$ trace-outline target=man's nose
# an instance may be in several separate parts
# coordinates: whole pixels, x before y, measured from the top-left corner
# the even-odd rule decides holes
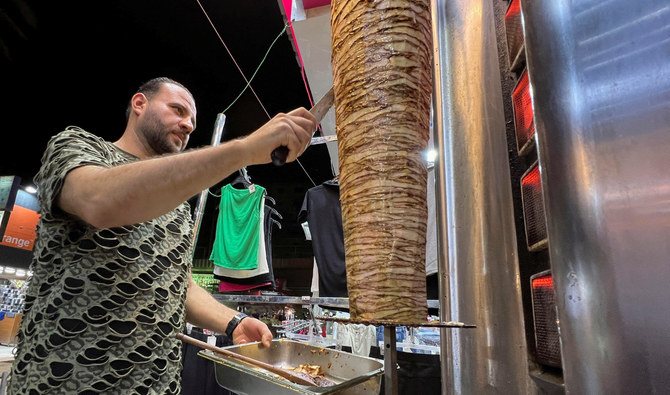
[[[190,117],[183,117],[179,123],[179,124],[181,128],[185,133],[190,134],[193,130],[193,123]]]

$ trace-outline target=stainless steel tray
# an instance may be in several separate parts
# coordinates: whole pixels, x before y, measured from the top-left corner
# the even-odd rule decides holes
[[[282,377],[250,364],[227,357],[209,350],[200,350],[199,355],[215,362],[215,377],[219,385],[239,395],[301,394],[358,394],[379,395],[383,371],[383,361],[375,359],[286,339],[275,339],[268,348],[262,346],[257,342],[223,348],[273,365],[280,368],[294,368],[301,364],[320,365],[325,372],[325,377],[337,384],[329,387],[305,386],[293,383]]]

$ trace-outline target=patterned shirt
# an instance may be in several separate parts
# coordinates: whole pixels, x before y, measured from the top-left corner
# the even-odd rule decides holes
[[[71,127],[51,138],[42,159],[42,166],[35,179],[39,191],[41,219],[39,223],[23,317],[18,334],[17,353],[12,367],[9,394],[73,394],[96,393],[119,394],[175,394],[180,393],[181,343],[174,337],[185,325],[185,300],[190,268],[193,224],[188,203],[184,203],[172,211],[158,218],[142,223],[107,229],[98,229],[61,210],[54,204],[68,172],[84,165],[110,167],[139,160],[108,142],[77,127]]]

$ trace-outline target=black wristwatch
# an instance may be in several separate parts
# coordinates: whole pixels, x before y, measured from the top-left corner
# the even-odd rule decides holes
[[[247,315],[241,312],[237,314],[230,320],[230,321],[226,328],[225,333],[232,341],[233,338],[233,333],[236,328],[243,319],[248,317]]]

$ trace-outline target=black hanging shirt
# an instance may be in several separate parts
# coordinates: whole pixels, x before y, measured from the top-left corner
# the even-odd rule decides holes
[[[347,288],[344,244],[341,208],[339,196],[339,182],[327,181],[320,185],[312,188],[306,192],[301,210],[298,216],[299,224],[307,221],[311,234],[313,251],[319,274],[319,297],[348,297]]]

